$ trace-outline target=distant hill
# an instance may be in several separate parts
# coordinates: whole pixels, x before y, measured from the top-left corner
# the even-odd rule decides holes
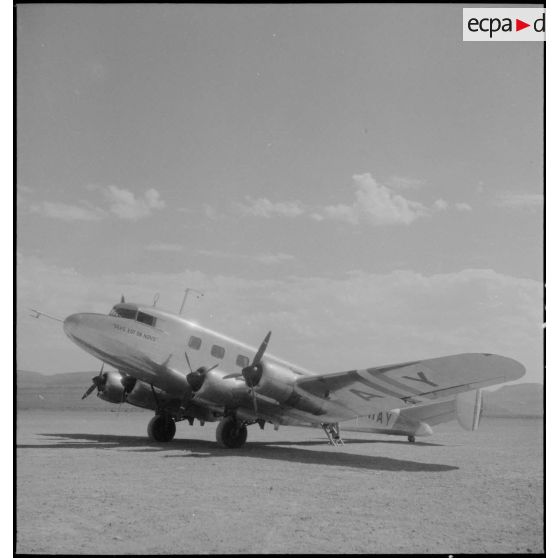
[[[97,375],[99,371],[66,373],[50,375],[45,375],[35,372],[18,370],[16,378],[17,394],[17,406],[18,410],[37,409],[85,410],[115,411],[122,412],[139,411],[139,409],[130,405],[122,405],[112,404],[96,397],[96,391],[92,392],[84,401],[81,397],[92,383],[92,378]]]
[[[17,408],[21,410],[28,409],[96,410],[126,412],[139,411],[139,409],[130,405],[117,405],[106,402],[96,397],[95,392],[91,393],[85,400],[81,400],[82,395],[92,383],[92,377],[96,376],[98,372],[80,372],[45,375],[30,371],[17,371]],[[497,390],[483,393],[483,417],[543,417],[543,385],[536,383],[521,383],[502,387]]]
[[[483,393],[483,416],[488,417],[542,417],[544,412],[544,396],[543,385],[538,383],[523,383],[503,386],[497,390]]]

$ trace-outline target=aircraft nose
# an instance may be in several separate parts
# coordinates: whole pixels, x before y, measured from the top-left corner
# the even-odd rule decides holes
[[[81,321],[79,314],[72,314],[65,319],[63,323],[63,327],[64,331],[68,337],[72,337],[76,332],[79,327]]]

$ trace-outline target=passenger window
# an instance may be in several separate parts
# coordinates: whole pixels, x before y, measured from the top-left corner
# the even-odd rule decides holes
[[[156,320],[157,319],[152,316],[147,314],[140,311],[137,316],[137,321],[151,326],[155,326]]]
[[[217,345],[213,345],[211,349],[211,355],[217,358],[221,359],[223,358],[225,354],[225,350],[224,348]]]
[[[249,362],[249,358],[243,355],[238,355],[236,361],[236,365],[242,368],[249,366],[250,360]]]
[[[191,336],[188,343],[188,347],[193,348],[191,349],[199,350],[201,346],[202,341],[199,337]]]

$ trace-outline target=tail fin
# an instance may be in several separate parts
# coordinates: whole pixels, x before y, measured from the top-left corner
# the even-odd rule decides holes
[[[480,422],[482,407],[482,394],[481,390],[476,390],[459,394],[455,400],[455,410],[459,424],[466,430],[474,431],[478,429]]]

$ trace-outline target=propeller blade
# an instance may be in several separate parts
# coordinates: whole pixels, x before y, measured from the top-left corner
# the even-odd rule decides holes
[[[260,363],[267,348],[272,332],[269,331],[260,346],[251,364],[241,370],[243,378],[244,377],[246,385],[252,390],[252,398],[255,411],[257,412],[257,406],[254,388],[258,385],[263,373],[263,365]]]
[[[270,339],[272,331],[269,331],[264,340],[261,344],[254,359],[252,363],[252,366],[259,364],[264,354]]]
[[[93,383],[87,390],[84,394],[81,399],[83,400],[84,399],[89,396],[92,391],[94,390],[97,385],[96,383]]]
[[[100,370],[99,375],[92,378],[93,383],[84,394],[81,399],[83,400],[84,399],[89,396],[91,392],[95,389],[96,386],[98,389],[102,380],[102,376],[104,367],[104,362],[103,362]]]
[[[258,412],[257,403],[256,393],[254,388],[252,388],[251,391],[253,405],[254,409],[254,413],[257,415]]]
[[[193,372],[189,358],[187,353],[185,350],[185,355],[186,359],[190,372]]]
[[[205,381],[207,374],[218,366],[218,363],[217,363],[208,369],[203,366],[199,368],[194,372],[190,372],[186,377],[188,383],[194,392],[199,391],[203,385]]]

